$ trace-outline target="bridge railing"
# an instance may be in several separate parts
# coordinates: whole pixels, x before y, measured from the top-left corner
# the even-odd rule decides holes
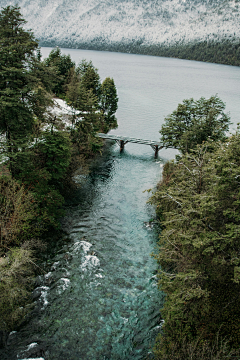
[[[116,140],[121,141],[121,140],[129,142],[137,143],[141,144],[152,145],[162,146],[163,145],[159,142],[152,140],[147,140],[136,138],[129,137],[118,135],[113,135],[101,133],[98,133],[97,136],[101,138]]]
[[[108,139],[116,141],[119,145],[120,146],[120,150],[121,152],[124,148],[124,145],[129,142],[142,144],[151,146],[155,152],[155,156],[157,156],[159,150],[161,150],[164,146],[159,142],[152,140],[147,140],[129,137],[118,135],[113,135],[101,133],[98,133],[97,136],[104,139]]]

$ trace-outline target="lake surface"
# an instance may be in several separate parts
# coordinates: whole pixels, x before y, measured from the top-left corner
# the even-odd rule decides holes
[[[231,130],[236,129],[236,125],[240,120],[239,112],[240,104],[240,68],[231,66],[168,58],[140,55],[72,49],[62,49],[62,53],[70,55],[77,65],[83,59],[92,60],[93,64],[99,71],[100,76],[103,81],[107,77],[113,78],[117,87],[119,99],[117,115],[119,126],[113,133],[129,136],[150,138],[159,140],[159,130],[166,116],[172,113],[184,99],[194,98],[196,100],[202,97],[208,98],[217,94],[226,105],[226,112],[229,112],[233,123]],[[160,155],[166,158],[173,156],[170,150],[162,150]],[[42,48],[42,53],[43,57],[47,57],[52,48]],[[139,153],[139,148],[132,144],[131,152]],[[128,148],[130,152],[129,144]]]
[[[117,144],[107,147],[102,157],[98,158],[93,165],[90,175],[78,179],[82,186],[68,202],[62,225],[65,238],[71,239],[58,253],[52,262],[50,273],[39,278],[39,287],[34,291],[41,294],[38,303],[39,309],[33,322],[25,327],[18,333],[13,334],[12,349],[8,355],[10,359],[22,359],[37,355],[52,360],[137,360],[152,358],[151,348],[162,321],[159,310],[163,303],[163,295],[156,287],[156,261],[149,255],[154,251],[158,236],[158,228],[149,226],[149,221],[154,218],[154,210],[147,202],[150,195],[145,190],[154,187],[160,179],[163,162],[175,156],[176,150],[160,150],[158,159],[154,159],[154,153],[150,146],[128,143],[121,155]],[[233,132],[239,119],[240,81],[240,68],[228,66],[174,59],[127,54],[80,50],[62,49],[62,53],[69,54],[77,64],[83,59],[91,60],[98,69],[102,80],[109,76],[114,79],[118,91],[119,105],[117,113],[119,127],[110,133],[152,140],[159,140],[159,130],[166,116],[172,112],[183,99],[191,98],[198,99],[202,96],[207,98],[216,94],[226,103],[226,111],[230,113],[233,124],[230,128]],[[51,48],[42,48],[43,57],[48,56]]]

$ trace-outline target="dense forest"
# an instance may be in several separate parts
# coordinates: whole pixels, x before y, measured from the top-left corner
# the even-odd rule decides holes
[[[113,78],[107,78],[101,83],[99,74],[91,62],[83,60],[77,65],[71,60],[70,56],[62,55],[59,48],[53,49],[48,58],[42,61],[38,43],[31,32],[24,29],[25,22],[18,7],[8,7],[1,10],[0,17],[0,139],[1,146],[0,155],[0,321],[0,347],[4,345],[4,340],[9,332],[16,328],[22,321],[31,304],[31,293],[34,283],[34,275],[41,270],[39,263],[39,255],[46,250],[46,234],[60,228],[59,218],[63,215],[62,207],[67,188],[74,186],[72,177],[76,170],[87,169],[87,161],[102,151],[102,140],[95,136],[97,132],[106,132],[117,127],[116,113],[118,100],[116,89]],[[66,125],[52,113],[54,97],[62,98],[73,110]]]
[[[231,39],[221,40],[214,40],[194,41],[186,43],[180,41],[173,45],[146,45],[142,44],[142,41],[137,41],[133,40],[132,42],[124,43],[105,43],[102,41],[98,43],[94,42],[93,44],[85,43],[79,43],[77,47],[81,49],[97,50],[102,51],[108,51],[137,54],[157,56],[176,58],[182,59],[199,61],[229,65],[240,66],[240,43],[238,39],[229,40]],[[59,46],[71,48],[72,44],[70,43],[58,41]],[[55,46],[55,42],[49,41],[42,41],[42,46]]]
[[[177,44],[173,46],[153,46],[146,48],[141,49],[141,54],[145,54],[183,59],[215,63],[223,64],[227,65],[240,66],[240,45],[239,41],[234,42],[228,39],[220,41],[213,41],[215,40],[207,41],[191,42],[186,44],[182,43]]]
[[[161,312],[165,322],[155,344],[155,359],[214,359],[239,358],[240,328],[239,324],[240,312],[239,308],[240,292],[240,239],[239,235],[240,217],[239,205],[240,201],[240,162],[240,132],[230,136],[225,135],[230,122],[228,115],[224,113],[225,105],[216,95],[209,99],[201,98],[196,101],[192,99],[184,100],[171,115],[167,117],[160,131],[163,146],[177,148],[180,153],[175,160],[165,163],[162,178],[150,200],[156,207],[156,212],[161,228],[158,249],[154,255],[159,264],[158,280],[160,289],[166,294],[164,306]]]

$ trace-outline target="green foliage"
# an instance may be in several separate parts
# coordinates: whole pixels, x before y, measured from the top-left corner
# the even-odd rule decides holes
[[[25,187],[14,180],[9,176],[1,176],[0,179],[0,253],[10,247],[22,244],[23,242],[32,238],[38,235],[38,232],[35,226],[34,221],[36,214],[37,213],[33,195],[27,191]]]
[[[228,129],[230,122],[229,116],[224,113],[225,105],[217,96],[213,96],[208,99],[203,98],[203,97],[196,101],[192,99],[183,100],[183,103],[178,105],[177,109],[165,119],[165,123],[160,130],[162,143],[166,147],[172,147],[177,149],[184,153],[196,148],[197,144],[200,144],[209,139],[216,140],[225,140],[225,133]]]
[[[58,218],[63,215],[62,205],[64,204],[64,198],[59,192],[62,188],[63,181],[69,166],[71,158],[71,146],[69,134],[57,131],[45,131],[40,137],[34,148],[34,153],[33,164],[34,168],[29,177],[22,176],[26,179],[25,182],[29,185],[38,205],[38,215],[37,219],[39,228],[40,227],[47,230],[51,227],[59,227]]]
[[[64,177],[68,167],[70,163],[71,153],[71,145],[70,138],[69,134],[65,132],[55,131],[45,131],[39,138],[34,148],[37,162],[39,162],[35,164],[36,167],[44,169],[50,174],[51,178],[51,184],[60,187],[60,182]]]
[[[108,132],[111,128],[115,128],[117,127],[117,123],[115,115],[114,115],[117,110],[118,106],[117,104],[118,102],[117,91],[115,85],[114,80],[108,77],[103,82],[101,86],[101,90],[100,107],[102,114],[103,112],[105,125],[104,128],[104,132]]]
[[[0,13],[0,135],[1,146],[0,179],[0,332],[8,332],[20,323],[25,313],[24,307],[28,301],[31,288],[33,271],[33,251],[43,234],[60,226],[59,219],[64,213],[62,207],[64,200],[63,194],[71,182],[71,175],[80,165],[86,173],[86,159],[102,149],[102,141],[95,137],[96,132],[112,128],[117,123],[114,114],[117,108],[116,88],[112,79],[106,80],[102,87],[98,72],[91,62],[83,60],[77,68],[69,56],[62,55],[59,48],[53,49],[46,60],[41,61],[41,53],[32,33],[24,29],[25,22],[22,18],[18,7],[7,6]],[[45,110],[52,104],[52,91],[59,96],[65,98],[73,110],[72,127],[69,132],[63,130],[64,124],[55,117],[51,124],[51,130],[45,130],[42,123],[49,123],[50,111]],[[104,109],[100,110],[100,99],[103,91],[105,98]],[[108,88],[111,93],[108,97]]]
[[[160,336],[155,345],[154,350],[155,360],[180,360],[184,359],[189,360],[219,360],[234,359],[238,359],[240,355],[240,350],[234,349],[230,349],[228,340],[220,338],[218,332],[214,338],[214,340],[210,345],[207,341],[203,341],[199,336],[195,341],[189,342],[185,339],[180,343],[176,343],[172,344],[169,347],[167,352],[164,351],[162,344],[165,340]]]
[[[80,88],[80,78],[76,71],[74,67],[72,67],[69,73],[68,82],[66,86],[66,100],[70,106],[74,109],[80,108],[82,111],[83,106],[82,102],[82,98]]]
[[[171,45],[164,44],[148,45],[143,44],[142,41],[133,41],[129,43],[118,42],[109,44],[97,43],[91,44],[83,43],[79,44],[79,48],[91,50],[104,50],[109,51],[140,54],[175,58],[200,61],[231,65],[236,66],[240,66],[240,44],[239,39],[234,37],[231,39],[197,41],[187,43],[181,42]],[[45,46],[52,46],[50,43]]]
[[[184,59],[216,63],[231,65],[236,66],[240,66],[240,46],[239,39],[235,39],[231,40],[227,39],[226,40],[216,41],[212,40],[206,41],[195,42],[175,44],[174,46],[153,46],[147,47],[141,46],[141,53],[152,55]]]
[[[8,332],[14,329],[19,325],[27,311],[25,305],[31,301],[30,295],[33,284],[33,248],[39,244],[37,237],[39,234],[39,230],[36,225],[37,207],[33,194],[26,190],[25,186],[21,185],[8,174],[0,176],[0,331]]]
[[[5,136],[6,140],[5,144],[10,162],[11,172],[18,173],[17,164],[17,155],[26,145],[27,140],[33,131],[34,123],[36,117],[43,121],[43,115],[49,102],[45,96],[45,90],[41,83],[41,81],[36,75],[35,69],[39,62],[35,54],[38,45],[34,38],[33,34],[22,27],[26,23],[22,18],[18,7],[7,6],[0,14],[0,45],[1,49],[0,64],[0,134]]]
[[[86,158],[91,156],[95,153],[101,150],[102,146],[100,139],[95,137],[96,132],[99,131],[100,125],[100,119],[99,115],[94,112],[85,114],[78,120],[76,121],[75,128],[72,132],[72,140],[74,145],[76,145],[75,150],[77,149],[76,154],[84,154]]]
[[[41,60],[41,54],[40,47],[39,49],[38,47],[36,56],[33,58],[32,69],[31,69],[34,75],[37,79],[40,79],[42,87],[49,93],[52,93],[52,90],[57,80],[57,73],[56,75],[57,70],[55,66],[51,66],[46,64],[46,62]]]
[[[66,86],[67,90],[66,93],[66,100],[68,101],[69,105],[73,107],[73,109],[80,110],[82,114],[80,115],[84,115],[87,111],[87,113],[95,112],[98,108],[98,99],[93,88],[86,88],[84,82],[82,82],[80,75],[78,75],[74,67],[70,70],[69,82]]]
[[[71,130],[73,142],[77,145],[78,150],[78,154],[81,153],[89,154],[97,152],[101,149],[101,141],[95,137],[96,132],[102,131],[106,132],[113,128],[117,128],[117,121],[115,115],[118,99],[115,85],[113,79],[108,78],[101,84],[97,69],[94,68],[91,61],[89,62],[83,60],[76,69],[72,68],[69,75],[69,81],[67,85],[66,98],[69,104],[75,109],[80,110],[79,116],[73,115],[72,124],[76,126]]]
[[[167,295],[162,314],[165,320],[158,350],[159,360],[162,354],[170,354],[174,346],[180,347],[184,339],[188,344],[193,342],[199,337],[211,345],[218,330],[221,336],[226,336],[230,347],[237,348],[240,341],[240,330],[238,322],[240,311],[238,306],[239,298],[239,268],[240,262],[239,249],[240,245],[239,230],[240,220],[239,203],[240,185],[239,180],[240,166],[239,161],[240,135],[237,134],[229,138],[227,142],[215,145],[211,142],[201,146],[181,157],[177,163],[165,165],[163,179],[151,201],[156,204],[163,228],[159,242],[159,250],[155,257],[160,264],[159,277],[159,286]],[[207,152],[209,146],[212,152]]]
[[[78,66],[76,70],[77,74],[80,76],[80,80],[83,87],[88,91],[92,90],[93,95],[95,95],[99,100],[101,90],[100,89],[101,85],[100,81],[100,77],[98,73],[98,70],[93,66],[92,61],[87,62],[86,60],[82,60],[80,64]]]
[[[51,90],[58,96],[63,96],[65,92],[65,86],[67,82],[71,68],[75,67],[75,64],[71,59],[70,55],[63,55],[61,54],[61,50],[57,47],[51,51],[48,57],[44,61],[44,65],[49,68],[50,68],[50,72],[55,71],[55,80],[53,83],[52,89]]]
[[[37,214],[35,224],[36,228],[38,228],[40,232],[47,230],[52,227],[58,227],[59,225],[58,218],[63,215],[62,206],[64,202],[64,199],[60,192],[63,186],[63,182],[71,160],[71,146],[70,137],[68,133],[57,131],[44,131],[39,137],[33,148],[21,173],[19,174],[18,179],[24,182],[27,187],[32,193],[37,206],[36,210]]]
[[[53,185],[49,185],[48,180],[49,174],[44,171],[36,172],[35,176],[31,177],[31,179],[36,178],[36,185],[32,184],[31,183],[30,188],[33,193],[34,198],[37,204],[37,211],[35,225],[38,230],[42,233],[53,229],[57,229],[60,227],[59,220],[64,214],[62,207],[65,201],[61,194]],[[43,180],[39,180],[41,175],[43,176]]]
[[[81,112],[77,115],[73,115],[72,120],[72,125],[71,134],[72,142],[76,145],[75,149],[77,149],[77,154],[81,153],[87,156],[94,152],[98,151],[102,147],[100,141],[95,136],[96,132],[100,130],[103,120],[103,116],[98,110],[98,99],[93,88],[87,89],[82,81],[81,76],[77,74],[74,68],[72,68],[71,73],[70,81],[67,85],[67,89],[66,96],[68,103],[73,107],[73,111],[78,110]]]
[[[32,251],[24,244],[21,248],[13,248],[5,255],[0,258],[0,272],[1,276],[0,287],[0,327],[1,331],[7,331],[9,332],[15,329],[18,324],[20,324],[26,313],[26,308],[24,308],[26,302],[30,302],[30,291],[32,290],[33,282]]]
[[[1,133],[5,133],[9,142],[9,146],[13,146],[13,141],[19,138],[23,139],[32,130],[33,122],[33,117],[31,105],[31,93],[34,86],[35,79],[31,76],[28,70],[37,47],[37,45],[31,33],[24,30],[21,25],[26,23],[20,16],[19,8],[8,7],[3,9],[0,15],[0,45],[1,49],[0,66],[0,129]]]

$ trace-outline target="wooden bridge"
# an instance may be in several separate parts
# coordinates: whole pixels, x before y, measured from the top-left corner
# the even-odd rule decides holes
[[[159,150],[161,150],[164,146],[159,142],[150,140],[146,140],[134,138],[126,137],[118,135],[111,135],[102,133],[98,133],[97,136],[104,139],[108,139],[113,140],[118,143],[118,144],[120,147],[120,151],[123,151],[125,144],[127,144],[129,142],[147,145],[150,145],[155,152],[155,156],[157,156]]]

